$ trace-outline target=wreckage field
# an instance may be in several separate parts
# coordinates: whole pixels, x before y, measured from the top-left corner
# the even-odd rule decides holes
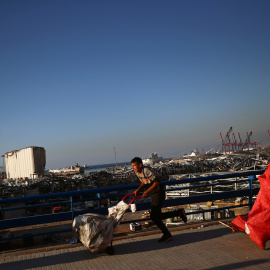
[[[38,179],[12,180],[7,180],[0,182],[0,196],[2,199],[16,197],[53,193],[100,188],[104,187],[134,184],[138,183],[137,177],[130,166],[124,166],[115,168],[109,168],[105,170],[83,174],[78,174],[71,176],[67,176],[50,174]],[[222,174],[228,172],[241,172],[249,170],[265,170],[269,162],[270,152],[268,149],[263,152],[247,153],[241,153],[230,155],[207,155],[194,158],[184,159],[172,159],[152,165],[152,169],[161,180],[180,179],[203,176],[208,176],[216,174]]]

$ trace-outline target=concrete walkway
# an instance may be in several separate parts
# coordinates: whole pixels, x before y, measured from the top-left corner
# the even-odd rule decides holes
[[[105,253],[101,254],[94,254],[84,247],[80,245],[73,246],[69,244],[64,249],[42,250],[34,250],[30,253],[26,254],[1,254],[0,261],[0,269],[8,270],[19,269],[64,269],[123,270],[132,269],[136,270],[141,269],[202,269],[206,270],[245,269],[270,269],[270,246],[269,241],[265,250],[260,249],[245,233],[232,233],[232,230],[222,225],[215,225],[207,227],[177,231],[172,231],[173,237],[173,241],[166,243],[156,243],[161,235],[157,234],[144,235],[133,238],[128,237],[114,242],[115,255],[110,256]]]

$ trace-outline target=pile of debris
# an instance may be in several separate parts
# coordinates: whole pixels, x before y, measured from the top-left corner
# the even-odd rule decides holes
[[[166,165],[169,175],[177,173],[187,174],[196,173],[215,172],[240,171],[257,170],[261,170],[266,169],[269,162],[270,156],[270,149],[260,153],[262,154],[248,152],[236,153],[228,155],[223,155],[219,154],[198,156],[193,158],[185,159],[177,159],[169,161]]]
[[[87,174],[79,174],[71,176],[66,176],[48,175],[38,179],[14,180],[8,180],[0,182],[0,198],[22,197],[27,196],[32,193],[41,194],[55,193],[80,190],[92,189],[113,186],[117,186],[133,184],[139,182],[131,167],[129,168],[126,167],[120,170],[106,170],[94,172]],[[230,155],[208,155],[179,160],[169,160],[163,163],[161,162],[150,167],[161,180],[168,180],[173,175],[189,175],[189,177],[201,176],[206,173],[211,174],[230,172],[253,170],[265,170],[269,162],[270,151],[266,151],[258,157],[257,153],[253,154],[249,153],[241,153]]]

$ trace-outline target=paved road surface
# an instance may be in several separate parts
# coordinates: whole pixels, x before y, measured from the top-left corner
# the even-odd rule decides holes
[[[8,270],[19,269],[74,269],[113,270],[164,269],[168,270],[185,269],[221,270],[230,269],[270,269],[270,245],[268,241],[266,250],[260,249],[245,233],[232,233],[230,229],[221,225],[215,225],[207,227],[177,231],[173,231],[173,241],[166,243],[156,243],[161,234],[153,234],[119,240],[114,242],[115,255],[111,256],[104,254],[94,254],[84,247],[80,245],[79,246],[67,245],[65,249],[56,249],[48,251],[34,250],[30,253],[26,254],[2,254],[0,258],[0,269]]]

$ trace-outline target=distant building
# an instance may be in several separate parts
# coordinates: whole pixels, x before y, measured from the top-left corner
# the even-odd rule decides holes
[[[190,153],[192,154],[187,155],[182,156],[184,157],[195,157],[199,155],[200,154],[197,148],[196,148]]]
[[[154,152],[152,153],[151,153],[149,157],[144,159],[142,159],[143,165],[152,165],[159,162],[163,160],[163,158],[158,156],[159,155],[155,152]]]
[[[6,177],[9,179],[32,178],[30,179],[37,178],[43,174],[44,174],[46,162],[46,155],[44,147],[31,146],[20,150],[16,150],[9,152],[5,154],[6,172]]]

